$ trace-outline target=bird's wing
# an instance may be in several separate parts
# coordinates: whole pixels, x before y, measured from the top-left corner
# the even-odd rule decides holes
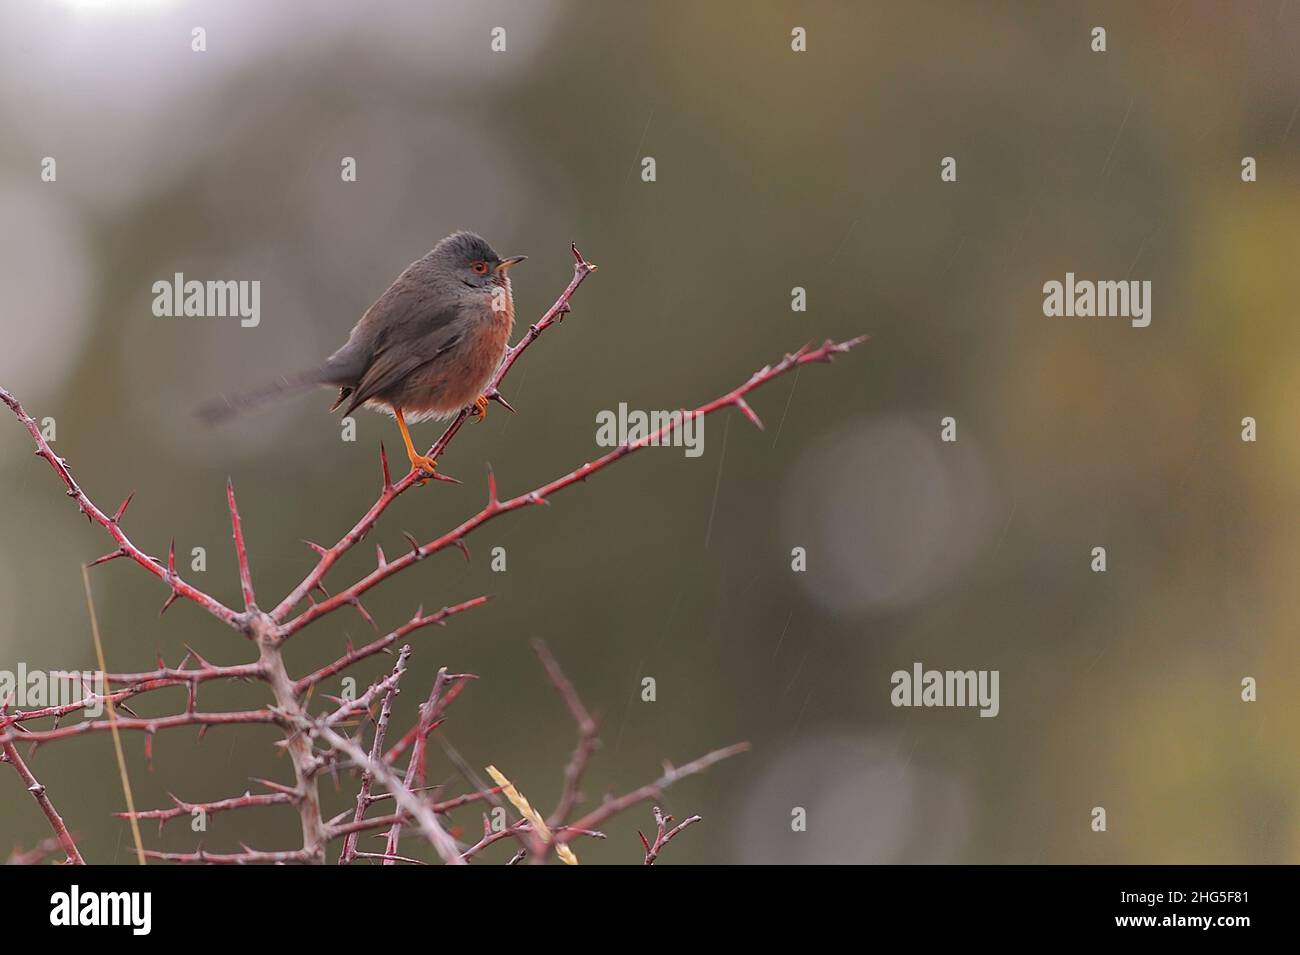
[[[463,334],[462,326],[447,322],[441,322],[415,340],[397,341],[390,336],[376,353],[349,398],[344,412],[345,416],[367,401],[397,389],[406,378],[420,368],[436,361],[459,342]]]

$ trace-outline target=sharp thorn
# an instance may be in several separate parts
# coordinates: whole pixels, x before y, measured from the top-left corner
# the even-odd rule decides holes
[[[126,511],[134,496],[135,491],[132,491],[117,509],[112,519],[112,524],[118,524]]]

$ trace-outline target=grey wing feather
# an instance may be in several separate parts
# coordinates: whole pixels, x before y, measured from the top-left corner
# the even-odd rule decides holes
[[[432,314],[430,287],[417,273],[421,263],[417,260],[402,273],[371,306],[353,328],[346,344],[327,361],[326,368],[331,374],[331,383],[340,385],[340,392],[331,412],[347,402],[345,416],[369,399],[380,395],[428,359],[413,357],[440,350],[439,342],[420,341],[446,335],[456,316],[455,307],[444,308]]]
[[[347,398],[345,416],[370,399],[383,396],[398,388],[405,379],[420,368],[435,362],[460,341],[463,333],[459,327],[447,322],[439,325],[417,340],[402,342],[392,342],[378,350],[353,391]]]

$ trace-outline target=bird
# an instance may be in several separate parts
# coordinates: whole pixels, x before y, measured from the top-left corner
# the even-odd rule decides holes
[[[450,418],[470,406],[476,419],[485,418],[489,399],[483,393],[506,352],[514,321],[514,306],[509,271],[528,257],[519,254],[502,258],[482,236],[470,231],[458,231],[440,240],[428,253],[411,263],[367,310],[353,328],[345,344],[316,367],[282,377],[264,387],[232,397],[225,396],[198,409],[200,419],[212,425],[258,408],[265,403],[325,385],[339,389],[330,412],[343,408],[344,417],[360,407],[394,416],[413,470],[433,476],[437,461],[416,451],[408,425],[415,422]]]

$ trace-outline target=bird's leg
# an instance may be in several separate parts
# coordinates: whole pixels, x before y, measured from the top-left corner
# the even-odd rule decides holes
[[[472,414],[475,419],[480,421],[485,419],[488,410],[489,400],[486,396],[481,395],[474,401],[474,409]]]
[[[417,453],[404,418],[402,409],[395,405],[393,409],[396,421],[400,430],[411,465],[413,470],[423,471],[432,475],[436,469],[436,462],[433,458]]]

